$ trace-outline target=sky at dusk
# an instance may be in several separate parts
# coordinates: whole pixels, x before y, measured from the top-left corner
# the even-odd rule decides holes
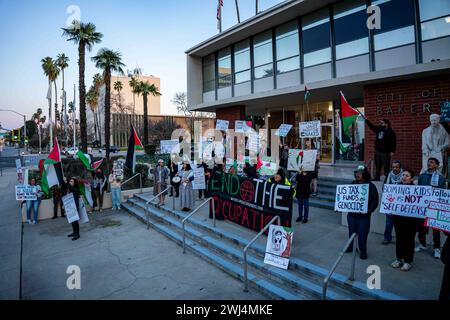
[[[0,95],[0,109],[12,109],[20,113],[24,113],[28,120],[38,107],[42,108],[47,116],[48,104],[46,99],[48,81],[42,71],[41,59],[47,56],[55,58],[60,53],[65,53],[70,59],[69,68],[65,70],[65,78],[68,101],[72,101],[74,84],[78,84],[78,59],[77,46],[63,38],[61,28],[72,20],[73,12],[68,12],[68,8],[73,5],[79,7],[81,22],[92,22],[104,36],[103,41],[86,54],[86,88],[90,87],[93,75],[98,72],[90,58],[96,54],[99,49],[104,47],[120,51],[127,70],[140,67],[145,75],[153,75],[161,78],[161,114],[176,114],[176,108],[171,102],[175,92],[186,92],[186,50],[218,33],[216,16],[217,0],[166,0],[162,1],[152,0],[70,0],[0,0]],[[223,31],[237,23],[234,0],[224,0],[223,14]],[[0,112],[0,122],[4,128],[20,127],[24,123],[20,116],[7,112]],[[239,0],[241,21],[254,16],[255,0]],[[260,10],[264,10],[284,1],[280,0],[260,0]],[[56,84],[61,90],[61,78]]]

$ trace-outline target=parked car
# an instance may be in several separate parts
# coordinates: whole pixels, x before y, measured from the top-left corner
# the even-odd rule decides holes
[[[68,157],[72,157],[78,152],[78,148],[76,147],[71,147],[66,149],[65,154]]]
[[[109,152],[112,153],[116,153],[120,151],[120,148],[117,146],[110,146],[109,148]],[[106,150],[106,146],[105,147],[104,145],[103,150]]]

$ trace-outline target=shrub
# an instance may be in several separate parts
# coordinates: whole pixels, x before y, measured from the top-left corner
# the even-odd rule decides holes
[[[153,155],[155,154],[157,149],[157,145],[146,145],[144,148],[146,154],[149,155]]]

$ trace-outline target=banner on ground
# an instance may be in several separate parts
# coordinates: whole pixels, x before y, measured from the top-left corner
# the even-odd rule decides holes
[[[437,188],[433,188],[431,198],[427,208],[426,215],[427,219],[426,220],[425,225],[434,229],[441,230],[446,232],[450,232],[450,190]]]
[[[180,152],[180,146],[178,138],[173,140],[162,140],[160,141],[160,145],[161,153],[164,154],[170,154],[175,153],[179,154]]]
[[[193,189],[196,190],[202,190],[206,189],[205,174],[204,168],[202,167],[198,168],[194,168],[193,170],[194,172]]]
[[[301,167],[305,171],[314,171],[316,162],[317,154],[317,150],[309,150],[293,149],[289,149],[288,154],[288,171],[298,171]]]
[[[74,198],[72,193],[70,193],[63,197],[62,198],[66,216],[69,223],[71,223],[80,220]]]
[[[384,184],[381,202],[380,212],[386,214],[391,214],[409,217],[420,218],[426,219],[426,213],[432,194],[432,186],[406,185]]]
[[[250,229],[259,232],[276,215],[280,216],[281,225],[287,227],[291,227],[293,195],[290,186],[279,184],[274,184],[262,179],[243,177],[215,170],[212,175],[209,184],[209,190],[211,195],[214,199],[214,206],[217,219],[226,219]],[[210,216],[212,219],[212,206],[210,206]]]
[[[336,189],[335,206],[335,211],[344,212],[367,213],[368,208],[369,188],[369,184],[352,184],[348,185],[337,185]]]
[[[29,200],[37,200],[37,189],[35,186],[25,185],[16,185],[15,188],[16,196],[16,200],[20,201]]]
[[[216,126],[216,130],[223,131],[227,131],[229,127],[229,121],[227,120],[223,120],[217,119]]]
[[[279,128],[276,132],[275,135],[282,137],[286,137],[289,132],[293,126],[294,125],[286,124],[281,124]]]
[[[291,251],[293,234],[293,229],[275,225],[271,224],[269,228],[265,254],[264,263],[278,267],[287,270],[289,263],[289,259]]]
[[[319,121],[310,121],[308,122],[300,122],[299,125],[299,134],[300,138],[314,138],[321,137],[321,122]]]

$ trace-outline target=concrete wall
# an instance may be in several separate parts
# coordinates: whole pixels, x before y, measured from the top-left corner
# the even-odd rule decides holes
[[[202,103],[203,99],[202,93],[203,89],[202,80],[202,59],[198,57],[187,55],[187,101],[189,106],[197,105]]]

